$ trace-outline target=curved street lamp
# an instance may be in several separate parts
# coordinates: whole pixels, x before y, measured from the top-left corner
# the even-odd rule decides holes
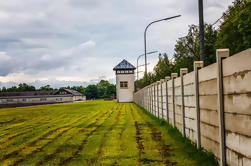
[[[147,56],[146,49],[146,33],[149,26],[153,24],[158,22],[165,21],[178,17],[182,16],[181,15],[178,15],[174,16],[158,20],[154,21],[147,25],[146,29],[145,27],[144,36],[144,47],[145,55],[144,53],[145,57],[145,69],[146,79],[145,77],[146,81],[145,79],[146,83],[147,86],[147,58],[146,54]]]
[[[139,68],[138,64],[139,58],[145,55],[146,54],[141,54],[143,55],[139,55],[137,59],[137,81],[138,79],[138,72],[139,74],[138,70],[138,66]],[[159,51],[154,51],[146,53],[147,54],[152,54],[157,52]]]

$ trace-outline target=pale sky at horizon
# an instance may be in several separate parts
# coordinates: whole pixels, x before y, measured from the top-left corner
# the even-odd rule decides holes
[[[149,28],[147,34],[147,51],[153,51],[157,50],[161,53],[167,52],[169,56],[172,56],[175,43],[178,38],[187,35],[188,25],[194,24],[198,24],[198,10],[197,4],[198,0],[184,0],[180,1],[172,0],[129,0],[125,1],[107,0],[38,0],[10,0],[6,1],[0,0],[0,88],[4,86],[9,87],[24,82],[34,85],[37,87],[49,84],[55,87],[79,85],[87,85],[91,83],[95,83],[101,79],[106,79],[114,84],[115,76],[113,69],[121,60],[125,59],[134,65],[136,65],[137,56],[142,54],[144,50],[143,36],[146,25],[154,20],[181,14],[180,18],[156,24]],[[208,0],[204,2],[204,19],[205,23],[213,23],[227,10],[228,6],[232,4],[233,0]],[[158,60],[158,54],[149,55],[150,72]],[[144,63],[142,57],[140,64]]]

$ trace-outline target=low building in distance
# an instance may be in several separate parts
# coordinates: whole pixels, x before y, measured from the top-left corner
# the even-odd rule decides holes
[[[115,67],[113,69],[116,73],[116,90],[117,102],[133,102],[134,83],[134,71],[136,68],[126,60],[124,60],[121,62]]]
[[[21,105],[30,105],[43,104],[62,103],[78,101],[85,101],[86,99],[87,98],[77,91],[68,89],[59,89],[61,90],[53,91],[37,91],[17,92],[0,92],[0,108],[2,105],[2,107],[10,105],[16,106]]]

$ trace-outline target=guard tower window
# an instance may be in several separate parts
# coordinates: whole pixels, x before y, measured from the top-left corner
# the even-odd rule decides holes
[[[128,82],[126,81],[121,81],[120,84],[120,88],[128,88]]]

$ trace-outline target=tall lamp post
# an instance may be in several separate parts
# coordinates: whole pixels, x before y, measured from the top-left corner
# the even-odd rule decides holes
[[[200,61],[204,61],[203,62],[205,61],[204,45],[204,26],[203,11],[203,0],[198,0],[199,14],[199,30],[200,46]]]
[[[165,21],[178,17],[182,16],[181,15],[178,15],[174,16],[158,20],[154,21],[147,25],[146,29],[145,27],[144,36],[144,44],[145,58],[145,72],[146,76],[145,78],[146,86],[148,84],[147,79],[147,58],[146,53],[147,55],[146,50],[146,33],[149,26],[153,24],[158,22]]]
[[[137,81],[138,79],[138,75],[139,71],[138,73],[138,66],[139,68],[138,64],[139,58],[145,55],[145,54],[141,54],[143,55],[139,55],[137,59]],[[153,51],[151,52],[145,53],[149,55],[150,54],[152,54],[157,52],[159,51]]]

